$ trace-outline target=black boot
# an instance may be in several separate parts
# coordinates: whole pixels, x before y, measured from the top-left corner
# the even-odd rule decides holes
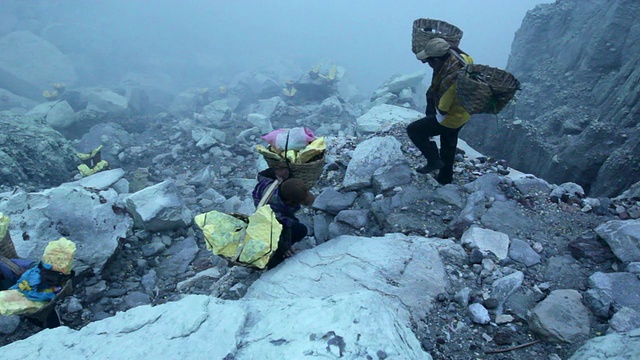
[[[436,179],[441,185],[444,185],[452,183],[453,178],[452,174],[446,174],[441,171],[440,171]]]
[[[440,169],[444,166],[444,162],[440,159],[439,158],[434,161],[428,161],[427,165],[425,165],[416,169],[417,172],[423,174],[427,174]]]

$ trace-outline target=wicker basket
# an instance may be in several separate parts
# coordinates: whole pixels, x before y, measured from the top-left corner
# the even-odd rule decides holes
[[[7,231],[5,235],[0,234],[3,237],[0,241],[0,255],[1,255],[9,259],[15,259],[19,258],[10,235],[9,231]]]
[[[427,42],[432,39],[438,37],[442,38],[449,42],[453,46],[458,47],[463,34],[462,30],[455,26],[446,22],[439,20],[421,18],[415,20],[413,23],[412,40],[412,50],[414,55],[423,50]]]
[[[512,74],[504,70],[483,65],[473,64],[468,64],[458,77],[457,82],[457,98],[463,108],[471,114],[498,114],[512,99],[515,94],[520,88],[520,83]]]
[[[26,314],[23,316],[35,319],[42,324],[42,327],[47,328],[51,327],[52,324],[49,324],[49,317],[52,312],[55,311],[56,304],[60,301],[65,297],[72,295],[73,291],[72,279],[68,279],[62,287],[61,291],[46,305],[35,312],[30,314]],[[58,316],[57,312],[54,316]]]
[[[321,158],[307,163],[293,163],[275,160],[274,158],[264,157],[264,158],[270,168],[288,168],[290,173],[290,177],[302,179],[309,190],[312,188],[320,177],[323,171],[325,162],[324,153]]]

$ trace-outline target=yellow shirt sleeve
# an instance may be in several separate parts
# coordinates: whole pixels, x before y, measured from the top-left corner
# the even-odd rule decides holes
[[[470,114],[458,103],[457,98],[456,84],[455,83],[443,94],[438,103],[438,109],[441,113],[446,114],[444,120],[440,123],[444,126],[451,128],[458,128],[464,125],[470,118]],[[462,54],[461,55],[467,63],[473,63],[473,59],[469,56]]]
[[[456,99],[456,84],[454,83],[443,95],[440,99],[438,103],[438,110],[442,113],[449,113],[449,112],[454,104]]]

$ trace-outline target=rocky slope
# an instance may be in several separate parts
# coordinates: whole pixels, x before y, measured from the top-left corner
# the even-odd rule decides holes
[[[459,152],[454,185],[440,187],[433,178],[409,171],[421,158],[406,136],[401,124],[364,136],[344,135],[330,138],[329,163],[315,190],[319,195],[315,207],[300,216],[315,234],[297,247],[300,253],[280,267],[266,273],[232,265],[204,250],[204,241],[195,226],[158,232],[135,229],[116,242],[120,243],[102,269],[81,273],[75,282],[74,295],[59,305],[64,324],[79,331],[92,323],[144,304],[161,305],[179,301],[187,294],[202,294],[229,300],[280,297],[277,292],[286,283],[287,296],[309,296],[312,291],[323,298],[327,289],[362,283],[359,287],[399,296],[412,310],[413,331],[425,353],[417,358],[464,359],[525,344],[531,345],[500,355],[504,359],[527,359],[552,356],[568,357],[588,339],[613,327],[612,313],[622,308],[619,298],[603,307],[602,285],[590,280],[594,273],[630,274],[636,269],[617,259],[595,229],[606,221],[640,215],[634,208],[637,193],[615,200],[585,198],[577,187],[552,188],[541,179],[504,177],[511,171],[500,162]],[[128,165],[124,177],[134,183],[144,168],[146,185],[164,180],[165,175],[175,176],[177,191],[193,214],[213,209],[231,211],[242,207],[249,195],[257,155],[240,146],[217,145],[218,150],[200,150],[186,126],[176,119],[161,117],[136,136],[149,140],[136,158],[127,150]],[[365,186],[349,191],[342,189],[349,164],[367,142],[374,142],[373,151],[378,151],[380,139],[396,138],[400,146],[400,167],[386,168],[390,179],[403,179],[404,165],[410,174],[403,184],[383,191],[379,186]],[[133,312],[126,317],[119,316],[111,323],[97,324],[77,334],[59,332],[43,334],[32,341],[44,341],[58,335],[73,346],[59,351],[71,351],[94,340],[79,338],[97,326],[119,326],[117,320],[134,318]],[[10,333],[0,342],[2,346],[42,331],[32,324],[13,320],[1,328]],[[501,247],[484,252],[468,238],[481,237],[464,234],[473,226],[489,230],[489,238],[502,243]],[[577,307],[582,310],[578,322],[564,320],[564,314],[538,308],[535,322],[530,313],[546,298],[552,309]],[[213,175],[207,181],[203,155],[217,153]],[[569,334],[562,332],[572,343],[557,342],[559,337],[553,333],[560,321],[568,322]],[[309,272],[309,262],[317,256],[322,261],[311,268],[331,276],[319,287],[318,276]],[[371,243],[366,253],[353,253],[355,244]],[[400,272],[386,266],[404,263],[415,264]],[[554,291],[569,291],[570,302],[563,301]],[[23,357],[16,347],[6,347],[7,354]],[[400,244],[423,244],[408,253]],[[4,193],[4,200],[14,204],[16,195]],[[424,292],[416,294],[413,286],[424,285]],[[102,191],[106,201],[113,201],[114,196]],[[375,237],[393,233],[385,242]],[[283,125],[290,125],[285,114],[280,116]],[[635,287],[638,280],[627,279],[628,286]],[[62,227],[76,235],[73,227]],[[431,251],[418,252],[423,245]],[[421,299],[413,306],[410,299]],[[339,235],[359,236],[345,239]],[[297,273],[295,282],[289,277]]]
[[[209,353],[228,360],[262,357],[291,358],[302,353],[336,358],[509,359],[605,358],[606,354],[632,357],[636,353],[640,321],[640,185],[637,181],[637,138],[630,114],[637,111],[634,59],[616,42],[607,43],[600,26],[617,24],[627,43],[638,28],[622,27],[639,7],[630,1],[614,0],[603,5],[596,1],[560,1],[531,11],[518,35],[509,67],[524,83],[520,98],[498,119],[475,119],[461,133],[489,157],[459,144],[453,185],[440,186],[431,175],[418,175],[413,169],[424,161],[405,134],[405,125],[421,116],[421,73],[391,78],[372,95],[370,103],[359,103],[340,92],[341,70],[337,74],[338,87],[320,88],[327,98],[304,101],[275,96],[281,90],[278,82],[261,73],[239,75],[225,94],[187,88],[169,101],[149,106],[142,87],[67,89],[62,98],[32,109],[39,117],[24,116],[30,104],[7,96],[0,119],[10,134],[0,134],[0,209],[13,219],[10,229],[21,255],[36,259],[49,238],[67,236],[79,244],[73,293],[58,305],[65,327],[45,331],[17,316],[0,317],[2,359],[74,357],[101,352],[117,358],[123,345],[135,344],[137,357],[177,354],[200,358],[214,338],[227,345]],[[328,140],[327,164],[314,190],[317,202],[300,214],[311,235],[296,246],[297,254],[267,273],[234,265],[206,250],[201,231],[189,221],[193,215],[212,210],[247,213],[254,211],[251,195],[257,170],[266,165],[255,152],[260,136],[274,128],[306,126]],[[72,151],[88,152],[100,145],[112,169],[71,183],[78,161]],[[591,36],[591,45],[571,39],[575,34]],[[600,57],[603,40],[606,48],[620,57]],[[158,216],[143,220],[140,208]],[[613,119],[623,126],[610,131]],[[544,46],[552,55],[533,50]],[[303,84],[313,92],[314,80]],[[525,175],[513,168],[540,175]]]
[[[511,166],[557,183],[571,181],[582,185],[588,193],[594,196],[616,196],[640,178],[640,136],[638,124],[640,90],[640,58],[636,44],[640,39],[640,29],[635,24],[640,12],[640,3],[630,0],[598,1],[559,0],[552,4],[539,5],[528,13],[515,36],[507,69],[519,78],[523,86],[516,101],[502,112],[497,120],[489,116],[480,116],[465,127],[461,134],[474,147],[485,153],[506,159]]]

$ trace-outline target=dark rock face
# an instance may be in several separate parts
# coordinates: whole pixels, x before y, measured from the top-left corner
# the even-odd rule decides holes
[[[529,11],[515,37],[507,69],[521,81],[522,89],[517,95],[517,99],[502,112],[498,119],[485,115],[474,116],[460,136],[481,152],[508,160],[510,166],[543,178],[552,183],[574,182],[579,184],[592,196],[616,196],[640,179],[640,129],[638,122],[640,111],[640,51],[635,45],[640,38],[640,27],[634,26],[636,17],[640,15],[640,2],[629,0],[596,1],[559,0],[552,4],[541,5]]]
[[[615,256],[607,244],[599,240],[595,234],[583,234],[568,244],[568,247],[571,254],[575,259],[587,258],[596,263],[603,263],[610,260],[614,260]]]
[[[43,120],[28,116],[23,117],[15,115],[0,114],[0,128],[3,129],[0,135],[0,184],[11,186],[17,185],[25,187],[56,186],[72,179],[78,161],[69,142],[61,134],[50,127]]]

